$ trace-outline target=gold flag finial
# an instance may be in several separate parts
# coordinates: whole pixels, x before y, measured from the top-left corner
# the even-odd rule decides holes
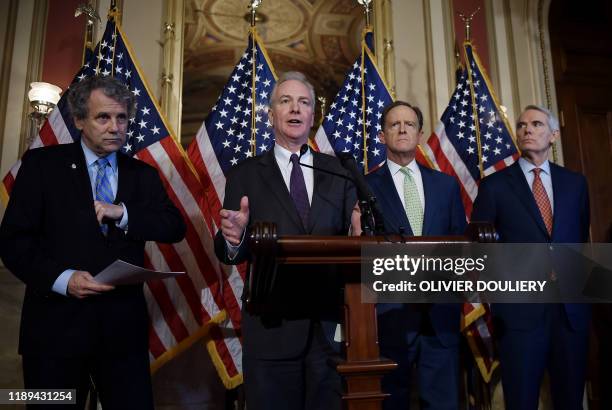
[[[480,10],[480,6],[468,16],[462,12],[458,12],[458,14],[461,18],[465,25],[465,40],[467,41],[471,41],[471,23],[476,13]]]
[[[364,7],[364,10],[366,18],[366,28],[370,28],[370,15],[371,11],[370,6],[373,0],[357,0],[360,5]]]
[[[255,27],[256,23],[256,11],[257,9],[261,4],[263,0],[251,0],[248,6],[248,7],[251,11],[251,27]]]

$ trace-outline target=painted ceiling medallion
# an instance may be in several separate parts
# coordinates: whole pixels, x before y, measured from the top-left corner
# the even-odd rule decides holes
[[[261,20],[258,24],[258,30],[267,44],[285,41],[295,38],[305,29],[304,24],[307,17],[303,8],[299,7],[296,3],[284,0],[266,0],[257,10]],[[212,31],[221,33],[236,40],[244,41],[248,34],[250,18],[244,19],[248,11],[243,0],[213,0],[208,3],[204,13]]]
[[[331,101],[341,85],[345,75],[359,53],[361,34],[364,23],[362,7],[354,0],[263,0],[257,11],[257,30],[277,73],[293,70],[305,71],[318,93]],[[246,49],[250,23],[249,0],[189,0],[185,5],[184,53],[183,58],[183,79],[181,141],[187,144],[198,130],[204,118],[214,104],[234,67]]]

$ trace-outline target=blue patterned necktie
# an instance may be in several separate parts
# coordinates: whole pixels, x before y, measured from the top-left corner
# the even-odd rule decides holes
[[[303,173],[300,165],[299,164],[299,158],[297,154],[291,154],[290,160],[293,165],[290,177],[290,194],[303,224],[304,228],[307,229],[308,225],[308,218],[310,209],[310,205]]]
[[[95,199],[99,201],[105,202],[111,204],[114,202],[114,197],[110,183],[106,173],[107,167],[110,166],[108,159],[103,157],[98,159],[95,163],[97,167],[97,172],[95,182]],[[101,224],[100,227],[103,234],[106,235],[108,232],[108,224]]]

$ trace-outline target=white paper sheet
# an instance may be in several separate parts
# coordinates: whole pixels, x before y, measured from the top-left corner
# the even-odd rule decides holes
[[[142,283],[148,280],[155,279],[162,279],[179,276],[185,274],[185,272],[167,272],[151,270],[140,267],[121,260],[117,260],[108,266],[93,278],[98,282],[111,285],[122,285]]]

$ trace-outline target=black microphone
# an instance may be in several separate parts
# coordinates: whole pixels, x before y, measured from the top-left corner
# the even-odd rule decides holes
[[[384,232],[384,217],[378,206],[377,199],[370,189],[363,175],[358,168],[354,157],[349,153],[339,153],[338,156],[342,165],[350,174],[353,178],[358,194],[359,203],[362,210],[362,228],[366,235],[381,234]]]
[[[300,149],[300,152],[299,159],[307,152],[309,148],[308,144],[303,144]]]
[[[369,187],[366,182],[363,175],[358,168],[355,160],[353,156],[349,153],[338,153],[337,156],[339,159],[341,164],[351,175],[358,192],[358,196],[359,200],[368,200],[374,196],[371,192]]]
[[[370,190],[362,174],[358,169],[355,161],[351,154],[345,154],[340,153],[338,157],[342,166],[348,171],[351,177],[330,170],[312,166],[298,161],[300,165],[325,173],[339,177],[350,182],[356,187],[360,206],[362,213],[362,230],[366,235],[381,234],[384,232],[384,226],[382,213],[376,203],[376,198]],[[303,144],[300,149],[299,161],[309,148],[307,144]]]

